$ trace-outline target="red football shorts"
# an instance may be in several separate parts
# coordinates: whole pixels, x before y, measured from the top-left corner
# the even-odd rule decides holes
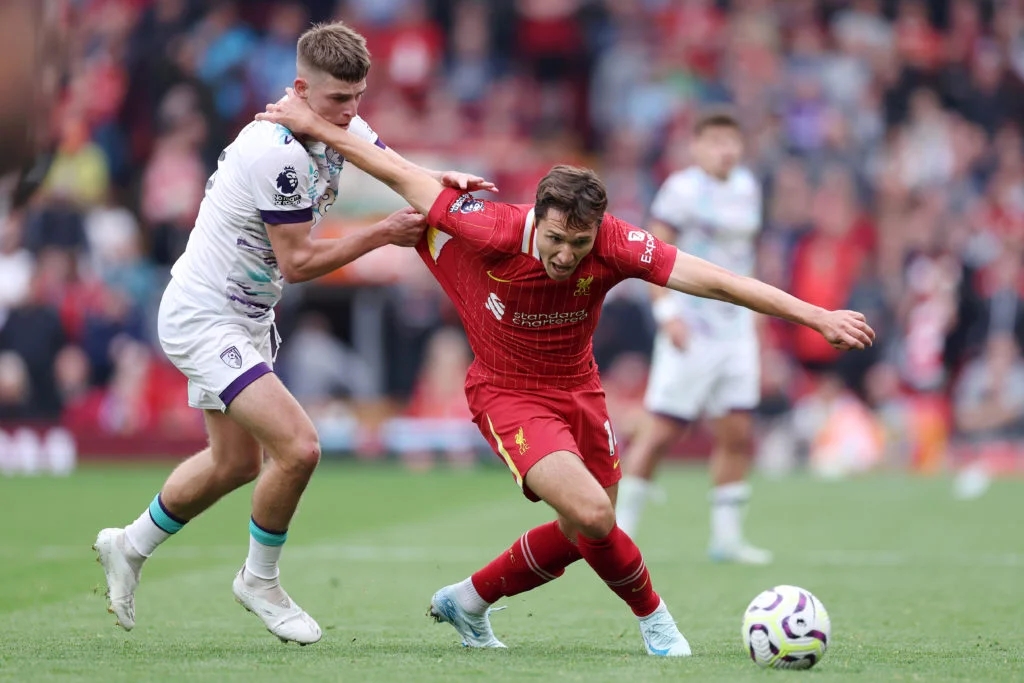
[[[571,390],[551,389],[539,392],[500,388],[482,382],[467,387],[467,397],[474,421],[495,452],[506,464],[528,499],[535,502],[539,499],[524,482],[529,469],[542,458],[554,452],[563,450],[577,454],[601,486],[607,488],[621,479],[618,454],[613,430],[607,412],[604,392],[597,376],[592,381]]]

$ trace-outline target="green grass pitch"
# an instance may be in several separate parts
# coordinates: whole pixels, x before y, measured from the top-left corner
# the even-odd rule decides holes
[[[234,602],[229,585],[246,552],[249,489],[235,493],[162,547],[145,569],[137,600],[137,627],[131,634],[115,628],[102,598],[102,574],[90,546],[99,527],[126,524],[146,506],[170,467],[88,467],[67,478],[0,478],[0,507],[5,523],[0,549],[0,681],[338,681],[398,683],[408,681],[759,681],[806,677],[814,681],[1024,681],[1024,481],[999,481],[984,498],[967,503],[951,500],[949,480],[882,477],[834,483],[799,478],[757,482],[748,530],[752,539],[775,550],[777,563],[767,568],[712,565],[703,554],[707,524],[706,475],[702,470],[670,470],[662,479],[668,503],[652,506],[639,539],[656,585],[694,648],[695,657],[676,661],[646,657],[633,616],[582,562],[570,568],[564,577],[534,592],[505,601],[509,609],[491,616],[497,634],[510,648],[506,651],[470,651],[459,646],[454,631],[423,616],[434,589],[462,578],[509,545],[524,529],[551,517],[545,506],[527,504],[503,469],[415,474],[395,468],[324,464],[311,485],[292,528],[281,565],[286,588],[326,628],[322,643],[304,648],[282,644]],[[833,641],[824,660],[810,672],[760,671],[744,654],[739,633],[743,608],[761,590],[783,582],[811,589],[825,604],[833,620]]]

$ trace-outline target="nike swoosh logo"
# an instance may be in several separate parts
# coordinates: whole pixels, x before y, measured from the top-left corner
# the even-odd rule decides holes
[[[502,279],[494,275],[489,269],[486,274],[490,278],[495,281],[502,283],[510,283],[514,280],[506,279]]]
[[[441,605],[441,608],[448,620],[452,625],[456,624],[458,613],[454,601],[450,598],[445,597],[444,600],[444,604]],[[480,638],[481,634],[476,631],[469,623],[462,619],[462,624],[471,632],[474,637]]]
[[[620,460],[618,459],[616,459],[613,464],[613,469],[617,469],[618,468],[620,464]]]
[[[644,589],[647,584],[649,580],[649,575],[648,577],[639,587],[631,589],[631,592],[635,593],[640,591]]]

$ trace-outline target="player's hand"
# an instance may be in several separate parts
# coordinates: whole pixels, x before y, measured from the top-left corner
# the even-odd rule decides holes
[[[682,319],[677,318],[668,320],[661,324],[660,329],[668,338],[675,348],[681,351],[685,351],[689,342],[689,331],[687,325]]]
[[[446,171],[441,176],[441,182],[444,186],[469,192],[480,190],[485,190],[493,192],[498,192],[498,188],[493,183],[475,175],[456,171]]]
[[[286,95],[276,102],[266,105],[266,111],[256,114],[256,120],[270,121],[288,128],[293,134],[308,135],[314,136],[318,125],[322,124],[324,120],[310,108],[306,100],[296,95],[293,89],[289,87],[286,91]]]
[[[415,246],[421,237],[426,225],[426,218],[410,207],[406,207],[391,214],[380,223],[380,227],[389,244],[406,247]]]
[[[840,310],[826,312],[818,324],[818,330],[833,347],[840,350],[863,349],[872,346],[875,336],[875,332],[867,323],[864,315],[855,311]]]

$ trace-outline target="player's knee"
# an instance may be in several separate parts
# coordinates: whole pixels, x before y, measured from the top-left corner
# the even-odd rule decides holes
[[[577,504],[569,520],[584,535],[591,538],[603,538],[611,532],[615,525],[615,510],[607,496],[584,500]]]
[[[310,476],[319,463],[321,455],[321,448],[318,436],[314,433],[298,437],[291,443],[285,456],[280,464],[286,469],[300,476]]]

